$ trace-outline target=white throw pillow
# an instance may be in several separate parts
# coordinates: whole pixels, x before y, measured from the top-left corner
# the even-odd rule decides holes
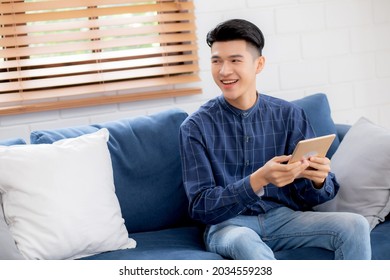
[[[6,147],[0,147],[0,190],[3,200],[4,214],[12,235],[21,253],[28,259],[73,259],[108,251],[135,247],[135,241],[129,237],[121,214],[120,207],[115,191],[111,159],[107,144],[109,133],[107,129],[102,129],[97,132],[70,139],[65,139],[52,144],[22,145]]]
[[[341,211],[357,213],[366,217],[372,230],[378,223],[383,221],[390,211],[390,131],[374,124],[366,118],[360,118],[349,130],[332,158],[331,166],[336,178],[340,184],[340,189],[334,199],[316,207],[315,210],[322,211]]]

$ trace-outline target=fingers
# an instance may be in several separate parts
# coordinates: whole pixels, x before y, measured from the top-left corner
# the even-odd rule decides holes
[[[321,171],[314,169],[307,169],[302,172],[301,176],[312,181],[316,183],[323,183],[327,176],[328,176],[328,172]]]
[[[291,155],[284,155],[280,156],[277,156],[272,159],[271,160],[278,163],[284,163],[288,162],[288,161],[291,157]]]
[[[280,164],[287,161],[292,156],[279,156],[272,159],[265,165],[266,170],[267,171],[263,173],[266,174],[266,178],[268,182],[274,184],[275,186],[282,187],[293,182],[310,164],[306,161],[297,162],[290,164]]]
[[[314,182],[315,186],[321,187],[327,176],[330,171],[330,160],[327,158],[313,157],[289,164],[285,164],[291,157],[291,155],[287,156],[284,155],[275,157],[270,160],[252,176],[251,180],[253,180],[253,185],[263,186],[270,183],[278,187],[283,187],[291,183],[298,178],[305,178]]]
[[[323,165],[330,165],[330,162],[332,162],[328,159],[330,158],[324,157],[311,157],[308,159],[311,163],[315,163]]]
[[[330,161],[328,158],[324,157],[323,158],[317,157],[312,157],[308,159],[309,165],[309,166],[312,170],[313,169],[327,173],[329,173],[331,169],[330,165]]]
[[[330,165],[330,160],[327,158],[313,157],[308,160],[307,160],[309,164],[309,168],[303,171],[301,175],[301,176],[314,182],[316,186],[321,186],[322,184],[325,180],[331,170]]]

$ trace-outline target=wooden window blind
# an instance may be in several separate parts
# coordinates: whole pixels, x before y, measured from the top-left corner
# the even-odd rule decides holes
[[[63,1],[32,0],[0,1],[0,114],[15,114],[38,111],[97,105],[186,95],[200,93],[200,88],[194,85],[199,81],[198,72],[198,63],[193,2],[181,0],[160,0],[156,1],[138,0],[67,0]]]

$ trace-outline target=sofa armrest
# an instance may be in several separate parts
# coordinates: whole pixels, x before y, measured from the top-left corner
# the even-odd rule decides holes
[[[341,142],[348,131],[351,127],[351,125],[345,124],[335,124],[336,126],[337,134],[339,138],[340,142]]]

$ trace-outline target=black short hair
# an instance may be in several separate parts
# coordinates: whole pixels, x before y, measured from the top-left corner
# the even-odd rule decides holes
[[[220,23],[215,28],[208,32],[206,39],[207,43],[211,48],[214,42],[220,42],[236,40],[244,40],[254,46],[258,50],[260,57],[262,54],[262,50],[264,46],[264,37],[262,31],[254,24],[246,20],[240,19],[233,19]]]

